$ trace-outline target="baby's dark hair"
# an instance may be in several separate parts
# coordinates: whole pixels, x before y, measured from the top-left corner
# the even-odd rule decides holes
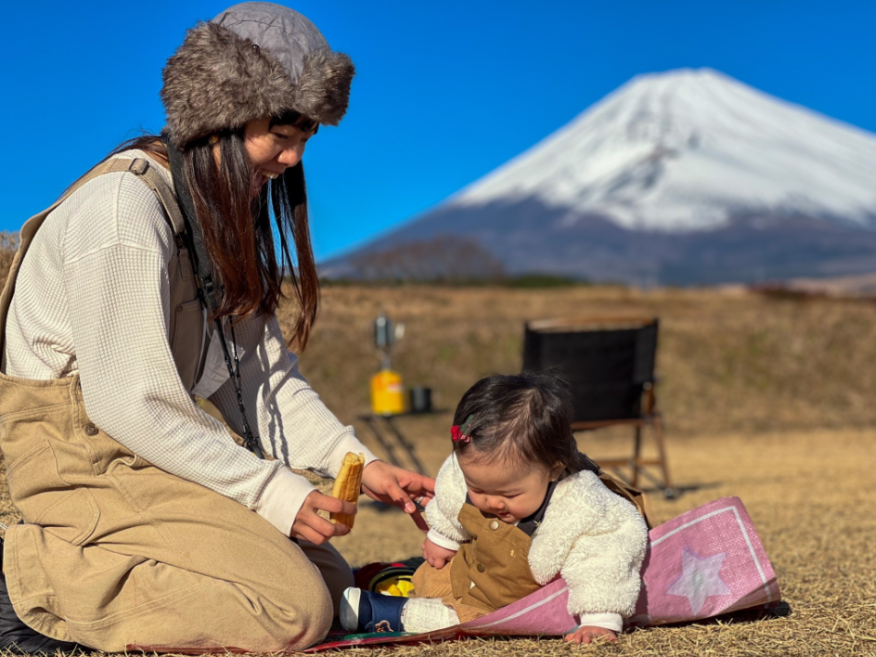
[[[480,380],[463,395],[454,415],[454,425],[463,426],[471,418],[465,432],[472,440],[454,441],[454,449],[459,456],[465,454],[490,460],[498,459],[541,464],[551,470],[559,466],[575,472],[581,469],[579,452],[571,429],[572,409],[570,388],[566,382],[551,371],[536,372],[528,371],[517,375],[493,375]]]

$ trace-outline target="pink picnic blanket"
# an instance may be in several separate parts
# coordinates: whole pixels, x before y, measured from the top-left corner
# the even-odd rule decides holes
[[[628,620],[629,625],[646,626],[697,620],[751,607],[773,605],[781,600],[775,574],[752,523],[741,501],[735,497],[725,497],[689,511],[651,530],[650,547],[643,566],[643,587],[634,616]],[[332,648],[401,642],[437,641],[475,635],[563,635],[575,628],[579,622],[567,612],[568,587],[564,580],[557,579],[529,596],[474,621],[426,634],[359,635],[313,647],[307,652],[316,652]]]

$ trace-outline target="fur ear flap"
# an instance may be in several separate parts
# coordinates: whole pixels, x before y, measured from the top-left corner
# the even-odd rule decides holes
[[[291,108],[322,124],[337,125],[347,110],[351,83],[355,70],[353,63],[347,55],[326,50],[319,50],[310,53],[304,57],[304,67],[293,92]]]

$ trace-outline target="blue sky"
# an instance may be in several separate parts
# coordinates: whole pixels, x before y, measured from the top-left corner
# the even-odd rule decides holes
[[[305,155],[314,246],[318,260],[337,255],[416,216],[542,139],[636,74],[686,67],[710,66],[761,90],[876,133],[876,2],[671,1],[445,0],[438,2],[390,0],[296,0],[288,5],[306,15],[321,29],[334,49],[350,54],[357,66],[348,115],[338,128],[322,128]],[[119,142],[146,130],[158,132],[165,122],[160,102],[161,68],[195,21],[209,19],[231,3],[209,0],[130,2],[72,2],[51,0],[34,5],[16,3],[3,9],[7,24],[0,47],[4,91],[0,119],[6,128],[0,174],[0,230],[17,230],[27,217],[50,204],[63,189]]]

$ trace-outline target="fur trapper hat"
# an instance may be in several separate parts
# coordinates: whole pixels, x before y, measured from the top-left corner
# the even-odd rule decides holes
[[[222,130],[237,129],[254,119],[279,115],[288,110],[294,110],[322,124],[337,125],[346,111],[354,67],[349,56],[332,51],[322,34],[306,17],[286,7],[267,2],[243,2],[222,12],[209,23],[200,23],[189,30],[183,43],[164,68],[161,95],[167,115],[167,129],[173,142],[182,149],[193,141]]]

